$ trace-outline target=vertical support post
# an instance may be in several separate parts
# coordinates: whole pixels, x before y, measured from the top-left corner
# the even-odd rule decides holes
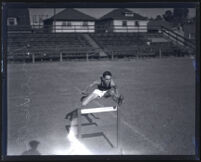
[[[159,49],[159,56],[161,59],[162,56],[162,52],[160,47]]]
[[[112,62],[114,59],[114,51],[111,52],[112,56]]]
[[[78,108],[77,111],[78,119],[77,117],[78,121],[77,119],[77,124],[78,128],[77,126],[78,130],[77,131],[78,139],[82,138],[81,137],[81,108]]]
[[[60,62],[64,61],[63,60],[62,52],[60,52]]]
[[[138,61],[139,57],[139,53],[137,48],[136,53],[136,58]]]
[[[117,139],[116,143],[116,147],[119,148],[119,106],[117,106],[117,127],[116,130],[117,132],[116,141]]]
[[[54,7],[53,12],[54,12],[53,15],[54,13],[53,20],[53,31],[55,34],[56,30],[56,20],[55,22],[56,9]]]
[[[86,57],[86,61],[88,61],[88,59],[89,53],[87,51]]]
[[[179,43],[177,34],[175,34],[176,38],[176,43],[178,46]]]
[[[35,55],[36,54],[32,53],[32,62],[34,65],[35,61]]]

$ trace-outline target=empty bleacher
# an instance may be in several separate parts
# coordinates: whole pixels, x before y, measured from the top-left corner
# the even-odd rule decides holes
[[[143,53],[147,53],[147,50],[149,50],[146,43],[147,41],[147,39],[140,33],[112,33],[114,34],[108,33],[104,33],[103,35],[99,34],[93,34],[92,36],[99,44],[105,51],[108,55],[112,55],[115,57],[135,57]]]
[[[170,55],[174,52],[173,49],[173,44],[169,41],[165,42],[151,43],[151,39],[155,38],[159,40],[159,39],[164,37],[159,33],[106,33],[100,34],[102,33],[96,34],[91,34],[91,36],[108,55],[110,57],[115,57],[119,58],[126,57],[153,57],[158,56],[160,55],[160,51],[163,52],[164,56],[166,55]],[[150,42],[150,44],[147,43]]]
[[[8,50],[8,59],[9,61],[16,60],[14,61],[21,60],[31,60],[34,53],[34,56],[36,60],[40,60],[59,59],[61,52],[63,55],[63,59],[68,59],[68,56],[70,59],[75,58],[81,58],[86,57],[86,54],[91,47],[90,45],[81,34],[55,34],[33,33],[35,34],[29,33],[9,33],[8,36],[8,40],[7,44]]]
[[[96,42],[96,44],[100,47],[99,50],[93,48],[83,34],[73,33],[8,33],[7,46],[8,55],[7,56],[8,61],[22,61],[31,62],[35,61],[62,60],[88,59],[100,59],[100,48],[104,51],[108,58],[135,58],[163,56],[177,55],[179,52],[177,47],[170,41],[157,42],[153,42],[153,40],[162,40],[163,36],[159,33],[92,33],[88,35]]]

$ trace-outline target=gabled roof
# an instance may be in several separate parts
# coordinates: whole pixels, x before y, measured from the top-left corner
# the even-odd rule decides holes
[[[121,9],[116,9],[112,11],[100,18],[100,20],[112,19],[119,20],[147,20],[147,18],[140,15],[129,10],[124,8],[119,8]],[[125,15],[126,13],[131,14],[133,14],[133,16],[127,16]]]
[[[60,12],[54,16],[53,16],[50,18],[48,19],[55,20],[85,20],[92,21],[96,20],[96,19],[79,11],[71,8],[68,8]]]

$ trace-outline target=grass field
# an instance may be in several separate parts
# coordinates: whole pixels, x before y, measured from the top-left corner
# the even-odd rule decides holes
[[[131,60],[105,61],[36,63],[34,64],[8,64],[8,146],[7,150],[9,155],[21,155],[25,151],[31,154],[53,155],[68,154],[123,154],[146,155],[154,154],[165,155],[191,155],[195,153],[194,147],[195,125],[195,74],[192,59],[187,57],[183,58],[169,57],[171,58],[164,58]],[[105,70],[110,70],[113,74],[114,80],[118,86],[120,92],[125,96],[125,102],[120,108],[119,142],[121,149],[117,150],[110,145],[116,145],[116,116],[115,112],[94,114],[100,119],[90,117],[96,125],[87,126],[82,128],[83,133],[88,133],[95,134],[82,139],[77,145],[73,145],[67,137],[68,133],[66,127],[71,123],[65,118],[67,114],[75,110],[79,104],[80,92],[93,81],[99,78]],[[101,99],[90,104],[89,107],[101,105],[108,106],[115,105],[111,99]],[[40,142],[38,147],[30,149],[29,144],[33,140]],[[86,118],[82,117],[82,122],[87,122]]]

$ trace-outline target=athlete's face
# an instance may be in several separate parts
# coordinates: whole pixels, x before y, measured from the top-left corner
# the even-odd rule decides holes
[[[108,85],[111,81],[112,77],[110,75],[106,75],[104,78],[104,82]]]

